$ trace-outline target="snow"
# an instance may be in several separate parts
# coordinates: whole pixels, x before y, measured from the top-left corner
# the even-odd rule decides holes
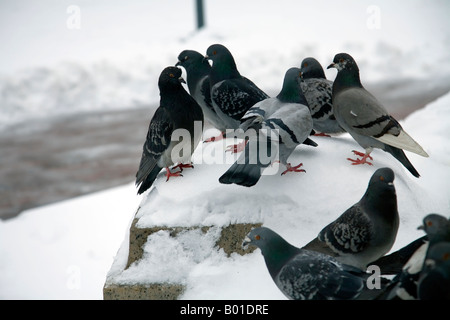
[[[0,42],[6,44],[2,49],[0,63],[0,128],[32,118],[77,112],[141,107],[157,103],[159,99],[156,83],[162,68],[175,63],[179,52],[187,48],[204,53],[210,44],[219,42],[225,44],[235,56],[239,70],[270,95],[279,89],[277,81],[290,66],[298,66],[304,57],[314,56],[326,67],[338,52],[351,52],[362,70],[362,79],[364,84],[377,84],[386,79],[394,79],[396,83],[407,81],[413,84],[397,94],[403,97],[414,94],[430,95],[430,88],[441,87],[450,80],[450,23],[447,18],[449,3],[437,0],[432,2],[419,0],[394,2],[386,0],[300,2],[291,0],[269,1],[205,1],[206,28],[196,33],[193,1],[173,0],[159,3],[131,0],[124,6],[120,0],[104,1],[57,1],[47,0],[36,2],[19,0],[1,3],[0,15]],[[80,14],[79,29],[67,26],[72,16],[67,10],[72,5],[78,6]],[[332,70],[325,70],[331,80],[336,75]],[[413,86],[419,80],[419,89]]]
[[[353,148],[362,151],[348,135],[330,138],[314,137],[319,147],[300,146],[291,157],[292,164],[303,163],[306,173],[263,176],[258,184],[251,188],[220,185],[217,179],[233,161],[233,156],[223,152],[231,140],[203,145],[195,151],[193,169],[185,169],[183,178],[157,179],[155,191],[138,198],[133,184],[24,212],[19,217],[0,222],[0,299],[102,299],[102,289],[107,276],[121,283],[134,283],[161,279],[186,284],[184,299],[284,299],[270,278],[259,250],[245,257],[234,254],[230,257],[213,247],[221,227],[230,223],[261,222],[278,232],[291,243],[300,246],[315,237],[322,227],[333,220],[361,197],[373,172],[378,168],[388,166],[394,170],[401,223],[394,250],[422,235],[416,228],[426,214],[433,211],[450,217],[450,146],[447,138],[450,133],[450,93],[400,121],[406,131],[423,146],[430,157],[424,158],[410,153],[406,154],[422,176],[415,179],[390,155],[379,150],[373,152],[374,166],[351,166],[346,159]],[[346,51],[352,54],[360,65],[362,82],[369,85],[389,79],[389,89],[401,88],[390,92],[391,99],[424,95],[450,81],[450,23],[446,16],[449,4],[445,1],[343,1],[302,2],[285,0],[263,2],[249,1],[205,2],[207,28],[195,34],[192,3],[180,0],[154,3],[134,0],[121,7],[118,1],[60,1],[57,5],[48,0],[39,2],[19,1],[2,3],[0,13],[0,41],[7,44],[2,49],[0,64],[0,126],[14,125],[24,120],[64,113],[132,107],[155,104],[159,98],[156,83],[160,72],[165,66],[175,63],[178,53],[187,48],[204,52],[211,43],[223,43],[233,52],[240,71],[271,95],[279,90],[285,70],[300,63],[305,56],[314,56],[326,67],[336,53]],[[127,232],[139,204],[143,207],[139,212],[140,226],[212,226],[205,235],[196,230],[183,232],[173,239],[164,231],[152,234],[144,249],[144,259],[122,272],[128,251]],[[81,8],[81,30],[70,30],[66,27],[67,7],[74,4]],[[378,9],[380,14],[380,24],[367,24]],[[335,71],[326,70],[328,78],[334,79]],[[205,136],[216,134],[210,130]]]
[[[401,224],[393,250],[398,249],[424,234],[416,228],[427,213],[436,212],[450,217],[450,179],[448,143],[438,144],[434,134],[444,137],[450,132],[448,104],[450,99],[450,93],[425,108],[415,113],[402,122],[402,126],[423,146],[431,157],[425,158],[407,152],[408,156],[422,177],[418,179],[414,177],[396,160],[389,154],[379,150],[373,152],[374,166],[351,166],[345,157],[352,156],[351,149],[361,149],[348,134],[331,138],[313,137],[320,147],[299,146],[289,160],[294,164],[303,163],[307,174],[264,175],[256,186],[249,188],[233,185],[221,185],[217,180],[236,158],[228,154],[224,164],[215,163],[208,157],[216,157],[217,149],[225,150],[231,139],[215,142],[214,148],[198,147],[194,156],[194,170],[184,170],[184,178],[166,182],[163,175],[155,183],[154,187],[143,200],[137,215],[139,228],[158,226],[177,227],[213,226],[206,234],[196,229],[184,232],[175,238],[171,238],[168,231],[161,231],[150,236],[145,246],[143,259],[123,271],[127,250],[123,250],[124,256],[119,255],[109,276],[111,282],[116,284],[149,283],[156,280],[184,284],[187,288],[181,299],[279,299],[283,297],[270,278],[259,250],[245,257],[233,253],[229,259],[224,252],[213,247],[218,239],[220,228],[232,223],[261,223],[278,232],[292,244],[302,246],[314,238],[323,227],[335,219],[362,196],[375,169],[388,166],[392,168],[396,175],[395,183]]]
[[[319,147],[299,146],[289,160],[294,164],[303,163],[307,173],[290,173],[284,176],[267,174],[252,188],[220,184],[217,179],[235,157],[228,153],[223,164],[210,162],[211,150],[224,150],[231,140],[206,144],[196,149],[193,169],[185,169],[183,178],[173,178],[166,183],[163,175],[155,183],[155,188],[141,197],[135,196],[135,188],[132,184],[40,208],[29,210],[14,219],[0,222],[0,299],[102,299],[102,289],[108,275],[111,281],[124,284],[145,283],[164,280],[175,283],[183,283],[187,288],[181,299],[285,299],[270,278],[259,250],[244,256],[233,254],[229,257],[222,251],[214,247],[222,226],[242,222],[260,222],[278,232],[293,244],[301,246],[316,236],[322,227],[333,220],[361,197],[373,172],[378,168],[388,166],[394,169],[400,219],[400,227],[393,251],[422,235],[416,228],[427,213],[435,212],[450,217],[450,147],[444,139],[450,134],[450,93],[425,108],[412,114],[401,123],[405,130],[421,144],[431,157],[425,158],[410,153],[406,154],[422,176],[416,179],[390,155],[378,150],[373,151],[374,166],[351,166],[346,159],[359,146],[346,134],[333,138],[314,137]],[[152,234],[144,248],[144,258],[123,272],[128,252],[128,229],[138,206],[139,225],[143,227],[158,226],[212,226],[205,234],[198,230],[184,231],[173,239],[165,230]],[[211,129],[204,136],[216,134]]]

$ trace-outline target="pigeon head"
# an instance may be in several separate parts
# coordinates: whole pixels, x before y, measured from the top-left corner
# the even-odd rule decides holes
[[[220,44],[214,44],[207,48],[205,59],[206,58],[213,61],[217,61],[221,59],[232,58],[231,52],[224,46]]]
[[[321,65],[315,58],[309,57],[303,60],[300,67],[301,72],[301,76],[303,79],[307,79],[316,78],[326,79],[326,77],[323,69]]]
[[[435,241],[433,240],[439,241],[443,239],[450,239],[450,221],[445,217],[441,215],[435,213],[431,213],[424,217],[422,225],[417,228],[421,230],[424,230],[430,239],[430,241]]]
[[[276,97],[281,101],[289,103],[301,103],[307,105],[306,99],[299,85],[299,81],[301,76],[301,72],[299,68],[293,67],[286,71],[283,83],[282,89]]]
[[[169,66],[164,69],[161,73],[161,74],[159,78],[158,85],[160,89],[166,87],[181,86],[181,83],[185,83],[184,79],[182,77],[182,71],[179,67]]]
[[[275,233],[271,230],[267,228],[263,227],[259,227],[261,228],[256,228],[251,230],[247,235],[242,244],[243,249],[247,249],[249,245],[252,245],[257,247],[261,249],[267,246],[268,239],[272,239]]]
[[[261,249],[263,256],[270,252],[276,252],[280,253],[287,250],[284,248],[296,248],[292,246],[278,234],[272,230],[268,228],[264,227],[259,227],[251,230],[247,235],[242,244],[242,246],[245,250],[249,245],[255,246]]]
[[[250,245],[258,247],[263,255],[270,274],[274,278],[284,264],[294,256],[299,253],[301,249],[295,247],[290,244],[274,231],[265,227],[260,227],[252,230],[248,233],[241,246],[245,249]]]
[[[333,62],[326,69],[335,68],[339,71],[333,83],[333,95],[347,88],[353,87],[357,87],[361,88],[363,87],[360,80],[359,69],[355,61],[349,54],[345,53],[340,53],[335,55]]]
[[[230,51],[224,46],[220,44],[214,44],[207,48],[206,54],[204,58],[212,61],[212,67],[210,75],[211,83],[213,84],[223,80],[237,78],[241,78],[241,76],[237,69],[235,61]]]
[[[393,187],[393,183],[395,176],[395,175],[392,169],[385,167],[387,168],[381,168],[375,171],[370,180],[369,185],[377,185],[377,184],[385,186]]]
[[[177,66],[181,66],[185,68],[186,69],[190,67],[191,66],[199,65],[203,63],[208,65],[209,66],[208,62],[205,60],[203,55],[196,51],[192,50],[183,50],[178,56],[178,62],[174,65]]]
[[[359,69],[353,57],[346,53],[338,53],[340,54],[336,54],[333,60],[333,63],[328,66],[327,69],[333,68],[337,68],[338,72],[345,69],[348,70],[352,70],[358,72],[359,72]]]
[[[397,203],[395,187],[393,182],[395,177],[393,170],[389,168],[380,168],[374,172],[369,182],[364,198],[368,206],[378,212],[382,213],[391,218],[396,216],[397,210]]]

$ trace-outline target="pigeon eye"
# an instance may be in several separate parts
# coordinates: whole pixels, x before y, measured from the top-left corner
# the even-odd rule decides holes
[[[187,56],[185,56],[184,59],[186,61],[190,58]]]
[[[426,224],[427,226],[431,227],[433,225],[432,221],[427,221]]]
[[[383,181],[386,179],[382,176],[380,176],[380,180]]]
[[[443,257],[443,261],[446,261],[450,259],[450,253],[446,252],[447,253],[444,253]]]
[[[344,61],[343,57],[342,59],[341,57],[339,60],[339,63],[343,63]]]
[[[260,240],[261,236],[260,238],[260,235],[256,235],[255,238],[255,240]]]
[[[214,50],[213,53],[213,55],[216,55],[217,53],[218,52]]]
[[[169,77],[173,78],[175,76],[173,75],[175,74],[171,73],[170,72]]]
[[[302,66],[307,67],[308,65],[308,63],[304,63],[304,65]]]

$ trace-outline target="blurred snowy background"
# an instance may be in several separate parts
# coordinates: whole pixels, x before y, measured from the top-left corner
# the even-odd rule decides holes
[[[385,103],[390,112],[400,119],[450,91],[450,3],[445,0],[360,1],[342,0],[303,1],[295,0],[263,1],[204,1],[206,25],[201,31],[196,30],[195,1],[177,0],[160,1],[78,0],[5,0],[0,2],[0,40],[3,45],[0,51],[0,219],[16,216],[25,209],[117,186],[126,191],[112,197],[123,199],[120,206],[105,200],[92,202],[94,206],[82,206],[72,215],[82,225],[89,225],[103,209],[112,217],[105,228],[117,231],[111,237],[102,238],[101,254],[89,252],[89,259],[102,264],[99,278],[108,270],[111,260],[123,238],[123,234],[139,200],[132,186],[149,120],[159,100],[157,78],[164,67],[175,64],[179,51],[193,49],[203,53],[211,43],[221,43],[227,46],[235,57],[239,71],[269,94],[277,93],[285,70],[292,66],[298,66],[304,57],[315,56],[325,68],[338,52],[349,52],[360,65],[362,83]],[[0,271],[13,279],[18,267],[13,261],[43,247],[31,248],[24,242],[21,252],[12,253],[7,249],[9,240],[6,230],[21,230],[17,237],[33,234],[26,226],[34,228],[53,223],[60,211],[43,208],[39,214],[32,210],[24,212],[19,218],[0,221]],[[40,296],[36,289],[26,287],[30,281],[5,281],[0,278],[0,297],[46,298],[56,296],[49,294]],[[52,238],[49,231],[35,231],[38,235],[27,239],[59,246],[53,250],[60,251],[69,235],[63,229]],[[63,280],[64,297],[102,298],[97,289],[83,293],[78,290],[67,291],[68,285]],[[71,275],[65,261],[60,269],[63,278]],[[335,72],[327,70],[328,79],[334,79]],[[82,269],[80,261],[68,264]],[[27,224],[23,221],[32,215],[36,215]],[[83,241],[90,242],[85,234]]]

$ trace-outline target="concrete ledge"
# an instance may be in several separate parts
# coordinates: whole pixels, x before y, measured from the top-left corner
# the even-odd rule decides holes
[[[166,284],[161,284],[139,285],[109,285],[104,287],[103,292],[103,296],[104,300],[175,300],[182,294],[185,289],[184,285],[174,284]]]
[[[170,283],[161,283],[133,284],[127,285],[114,283],[114,280],[107,278],[103,290],[103,298],[106,300],[175,300],[184,292],[185,288],[184,284]],[[139,219],[135,217],[131,225],[129,233],[129,238],[128,257],[124,270],[128,269],[133,263],[138,261],[143,257],[144,247],[149,236],[161,230],[168,231],[171,237],[176,237],[181,231],[200,229],[205,235],[212,226],[176,227],[161,227],[141,228],[137,227]],[[256,248],[244,251],[241,246],[243,240],[248,232],[253,228],[260,227],[263,223],[241,223],[227,225],[221,229],[220,236],[216,243],[216,248],[224,250],[228,257],[234,253],[242,255],[250,253]]]

